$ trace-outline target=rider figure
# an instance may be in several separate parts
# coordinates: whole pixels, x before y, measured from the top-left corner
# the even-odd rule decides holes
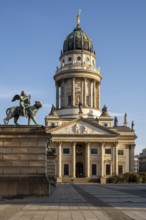
[[[20,97],[20,106],[22,109],[23,116],[27,117],[26,110],[28,107],[30,103],[30,96],[27,96],[25,92],[23,91],[22,90]]]

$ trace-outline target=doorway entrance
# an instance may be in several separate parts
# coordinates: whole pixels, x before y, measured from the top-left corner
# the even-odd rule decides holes
[[[76,177],[78,178],[82,178],[83,176],[83,163],[81,162],[77,162],[76,165]]]

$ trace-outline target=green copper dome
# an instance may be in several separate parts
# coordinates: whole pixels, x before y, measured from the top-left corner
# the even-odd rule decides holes
[[[86,34],[79,26],[78,24],[77,27],[74,29],[72,33],[67,36],[64,42],[63,48],[63,52],[65,52],[73,50],[85,50],[93,53],[93,45],[91,40]]]

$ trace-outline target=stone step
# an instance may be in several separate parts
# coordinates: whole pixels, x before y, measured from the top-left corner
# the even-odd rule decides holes
[[[88,182],[93,183],[99,183],[100,182],[98,178],[62,178],[62,183],[90,183]]]

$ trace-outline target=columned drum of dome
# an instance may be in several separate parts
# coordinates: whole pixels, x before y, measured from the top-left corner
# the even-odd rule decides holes
[[[56,104],[57,112],[60,117],[67,118],[78,118],[79,109],[78,107],[80,102],[82,105],[82,112],[83,112],[82,116],[88,118],[94,118],[100,116],[100,82],[102,78],[100,71],[100,68],[96,68],[96,56],[94,51],[93,53],[93,46],[92,41],[87,35],[81,28],[77,22],[77,25],[71,34],[68,35],[65,40],[63,46],[63,51],[61,51],[60,62],[60,67],[57,67],[54,77],[56,84]]]

